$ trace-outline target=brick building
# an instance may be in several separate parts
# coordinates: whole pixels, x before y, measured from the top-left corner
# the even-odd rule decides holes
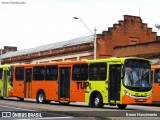
[[[157,64],[160,60],[160,37],[155,34],[157,33],[152,31],[152,28],[149,28],[146,23],[143,23],[141,18],[136,16],[124,15],[124,20],[120,20],[118,24],[113,24],[113,27],[108,28],[108,31],[103,31],[102,34],[97,34],[96,47],[96,58],[120,57],[125,56],[135,56],[142,57],[150,59],[152,59],[153,63],[153,64]],[[12,52],[8,52],[2,55],[2,62],[3,64],[8,63],[37,63],[48,62],[57,61],[76,60],[89,59],[93,59],[94,53],[94,36],[87,36],[85,37],[79,38],[62,42],[55,43],[41,46],[25,50],[16,51]]]
[[[4,46],[4,49],[2,49],[2,54],[4,54],[8,52],[15,51],[17,51],[17,47],[11,46]]]

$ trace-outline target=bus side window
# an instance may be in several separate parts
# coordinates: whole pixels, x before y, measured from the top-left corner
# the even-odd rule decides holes
[[[160,69],[155,69],[154,80],[156,83],[160,83]]]
[[[106,80],[107,65],[106,63],[91,63],[89,67],[89,79],[92,80]]]
[[[0,79],[2,79],[2,75],[3,69],[0,68]]]
[[[44,80],[45,76],[45,67],[43,66],[35,66],[33,69],[33,80]]]
[[[58,74],[58,66],[46,66],[45,73],[45,80],[57,80]]]
[[[17,67],[15,71],[15,77],[17,81],[25,80],[24,79],[24,67]]]
[[[75,64],[74,66],[73,64],[72,78],[74,80],[87,80],[88,78],[88,64]]]

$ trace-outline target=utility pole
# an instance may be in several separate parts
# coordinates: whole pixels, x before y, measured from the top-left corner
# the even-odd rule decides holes
[[[82,20],[81,18],[77,17],[73,17],[74,19],[78,19],[84,24],[82,25],[86,25],[85,26],[90,32],[94,37],[94,59],[96,59],[96,54],[97,48],[96,50],[96,45],[97,39],[96,41],[97,37],[96,32],[97,29],[95,27],[94,31],[94,35],[93,33],[89,28]]]

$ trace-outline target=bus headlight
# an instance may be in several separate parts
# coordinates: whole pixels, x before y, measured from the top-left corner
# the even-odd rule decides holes
[[[130,97],[135,98],[145,98],[146,99],[152,96],[152,91],[151,94],[144,96],[136,96],[132,95],[125,90],[124,91],[123,90],[124,94]]]

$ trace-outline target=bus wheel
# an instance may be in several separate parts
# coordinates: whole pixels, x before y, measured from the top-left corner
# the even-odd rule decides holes
[[[97,92],[94,98],[94,107],[101,108],[102,108],[104,104],[103,105],[103,100],[101,95],[98,93]]]
[[[37,95],[37,98],[36,99],[38,103],[45,103],[46,101],[45,93],[43,91],[39,91]]]
[[[117,104],[118,108],[121,109],[125,109],[127,106],[127,104]]]

